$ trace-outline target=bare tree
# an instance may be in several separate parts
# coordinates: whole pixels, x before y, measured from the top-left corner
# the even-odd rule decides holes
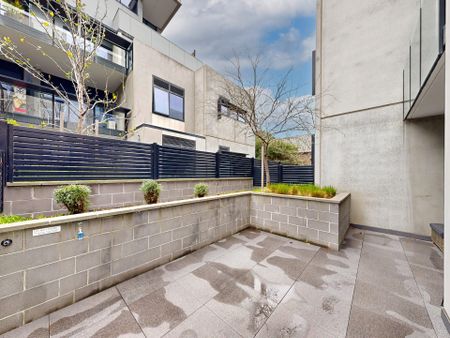
[[[105,37],[105,29],[101,23],[106,16],[106,12],[101,14],[98,5],[95,19],[86,13],[84,3],[80,0],[47,0],[43,1],[37,0],[28,0],[30,10],[28,14],[38,28],[47,35],[52,44],[64,57],[56,57],[40,44],[31,39],[23,37],[16,39],[5,35],[0,41],[0,55],[19,66],[34,77],[52,89],[75,113],[78,120],[76,132],[81,133],[86,133],[90,131],[92,126],[86,126],[86,117],[97,105],[101,105],[105,108],[100,123],[104,122],[105,116],[119,105],[117,93],[109,91],[108,84],[101,95],[89,86],[93,84],[90,75],[90,69],[95,60],[98,51]],[[49,60],[58,72],[62,73],[73,85],[76,98],[75,104],[65,89],[55,84],[50,77],[42,72],[33,59],[33,55],[24,54],[24,50],[31,50],[32,54],[37,53]],[[12,11],[16,10],[20,15],[21,7],[15,3],[15,7],[10,7]]]
[[[261,139],[261,160],[263,164],[267,185],[271,182],[267,154],[269,146],[273,141],[280,137],[310,134],[315,131],[315,111],[312,97],[299,97],[297,88],[291,84],[292,69],[285,72],[277,81],[269,77],[269,68],[263,66],[261,57],[249,55],[244,60],[236,55],[231,61],[231,69],[229,73],[230,81],[225,81],[225,92],[229,101],[229,108],[234,111],[256,138]]]

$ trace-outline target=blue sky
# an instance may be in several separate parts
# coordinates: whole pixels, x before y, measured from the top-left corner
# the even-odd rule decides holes
[[[270,77],[279,77],[292,67],[293,71],[292,78],[295,86],[299,88],[298,95],[311,95],[311,52],[315,47],[315,0],[183,0],[183,5],[163,34],[181,47],[190,52],[195,49],[199,58],[219,71],[224,72],[229,68],[229,60],[234,53],[261,54],[265,63],[270,69]]]

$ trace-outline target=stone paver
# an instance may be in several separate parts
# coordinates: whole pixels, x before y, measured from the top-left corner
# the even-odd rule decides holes
[[[18,337],[220,337],[403,337],[409,336],[432,337],[448,337],[439,314],[443,293],[443,259],[441,253],[429,242],[350,228],[341,250],[337,252],[253,229],[249,229],[122,283],[8,333],[1,338]]]

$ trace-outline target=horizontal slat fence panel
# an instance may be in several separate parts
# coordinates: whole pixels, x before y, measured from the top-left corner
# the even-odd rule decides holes
[[[282,171],[283,183],[304,184],[310,184],[314,183],[314,166],[306,166],[286,165],[282,165]]]
[[[277,162],[269,161],[269,167],[270,179],[271,183],[281,183],[279,180],[279,163]],[[259,160],[255,160],[254,177],[254,186],[260,186],[261,184],[261,161]]]
[[[227,152],[212,153],[168,146],[163,146],[67,133],[7,125],[0,121],[0,149],[4,154],[3,172],[0,171],[0,180],[13,182],[94,180],[123,179],[194,178],[226,178],[253,177],[255,185],[260,186],[261,161],[249,158],[242,154]],[[312,183],[314,179],[314,166],[304,166],[282,165],[276,162],[269,161],[271,182],[302,183]]]
[[[236,155],[232,153],[228,153],[224,152],[218,154],[219,158],[219,163],[218,167],[219,173],[219,177],[252,177],[253,168],[253,159],[242,156]]]
[[[152,178],[152,146],[146,144],[88,136],[18,127],[11,128],[10,142],[13,148],[12,157],[13,157],[12,174],[13,181],[59,181],[105,179],[139,179]]]
[[[178,148],[166,146],[159,146],[159,159],[158,164],[159,178],[216,178],[216,157],[215,153],[204,152],[187,149]]]

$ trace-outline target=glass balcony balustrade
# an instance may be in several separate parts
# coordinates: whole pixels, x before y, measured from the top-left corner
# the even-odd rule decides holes
[[[445,16],[445,0],[421,0],[420,6],[417,10],[416,22],[412,37],[410,39],[403,71],[403,97],[404,107],[403,111],[404,117],[406,117],[419,94],[427,79],[445,48],[444,36]]]
[[[49,25],[46,27],[45,21],[46,19],[38,9],[33,10],[32,4],[30,6],[29,11],[12,5],[2,0],[0,0],[0,15],[13,19],[27,26],[47,34],[49,32],[55,37],[61,40],[64,40],[69,43],[73,43],[73,39],[70,33],[63,27],[63,23],[55,21],[55,24]],[[100,58],[108,61],[127,69],[129,62],[129,54],[128,50],[105,39],[96,51],[96,56]],[[89,41],[85,42],[83,38],[79,37],[76,43],[81,45],[86,42],[86,50],[91,50],[94,48],[93,43]]]

